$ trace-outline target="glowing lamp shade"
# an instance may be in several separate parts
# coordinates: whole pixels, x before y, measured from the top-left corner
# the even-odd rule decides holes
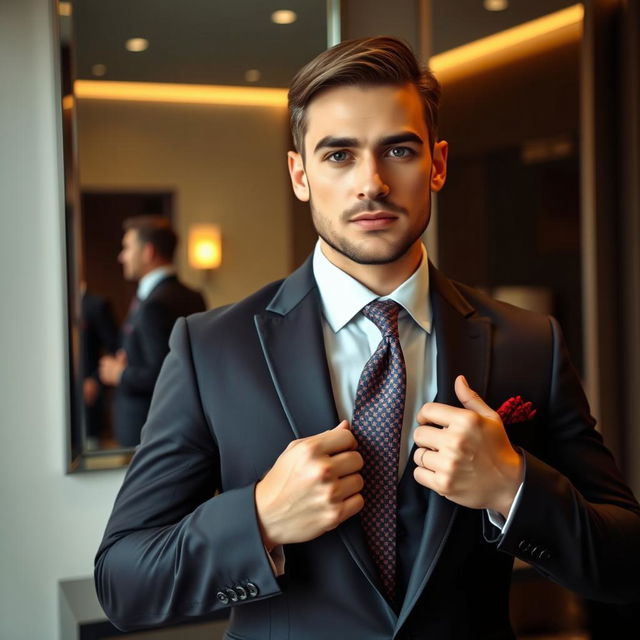
[[[192,225],[189,230],[188,245],[188,257],[190,266],[197,269],[214,269],[219,267],[221,263],[221,234],[219,226],[214,224],[203,223]]]

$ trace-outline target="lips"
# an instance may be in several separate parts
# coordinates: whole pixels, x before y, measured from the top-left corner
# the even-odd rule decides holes
[[[398,215],[387,211],[379,211],[377,212],[365,212],[357,215],[351,218],[350,222],[354,223],[358,226],[365,229],[380,229],[390,225],[397,220]]]

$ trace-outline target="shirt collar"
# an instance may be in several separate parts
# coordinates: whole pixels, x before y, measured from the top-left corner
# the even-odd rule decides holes
[[[137,291],[137,296],[139,300],[143,300],[147,298],[155,287],[163,280],[175,273],[175,268],[171,265],[159,267],[151,271],[141,278],[138,284]]]
[[[379,297],[362,284],[330,262],[322,252],[319,241],[317,241],[313,256],[313,270],[320,294],[324,317],[333,331],[337,332],[356,316],[364,306]],[[422,244],[422,259],[415,272],[389,295],[380,297],[380,299],[392,299],[403,307],[420,327],[430,334],[432,325],[432,312],[429,294],[429,281],[428,258],[426,248]]]

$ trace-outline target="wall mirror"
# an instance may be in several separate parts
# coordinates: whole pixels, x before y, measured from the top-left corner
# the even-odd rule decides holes
[[[140,214],[160,214],[170,218],[179,238],[175,267],[181,280],[204,295],[209,307],[228,303],[289,272],[296,261],[290,217],[293,207],[285,164],[289,138],[286,111],[286,89],[296,69],[327,46],[327,4],[325,0],[288,0],[286,13],[275,13],[281,5],[260,0],[227,1],[187,0],[177,4],[168,0],[74,0],[56,3],[60,37],[68,275],[71,422],[69,423],[67,471],[117,468],[127,464],[133,452],[115,440],[111,422],[115,388],[95,383],[98,357],[118,346],[118,333],[135,290],[135,283],[125,281],[118,259],[124,218]],[[216,270],[200,270],[189,263],[187,241],[191,228],[202,223],[216,223],[222,238],[222,263]],[[86,310],[90,299],[98,302],[102,318]]]

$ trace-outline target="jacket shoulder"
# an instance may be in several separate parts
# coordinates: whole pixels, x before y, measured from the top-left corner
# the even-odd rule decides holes
[[[550,333],[552,318],[545,313],[525,309],[492,297],[485,292],[456,281],[450,280],[451,284],[466,301],[474,308],[476,313],[489,319],[496,327],[504,329],[511,327],[524,331]]]
[[[240,301],[191,315],[187,319],[188,328],[193,340],[202,336],[217,335],[235,336],[242,327],[254,327],[254,316],[264,311],[282,284],[283,279],[269,284]]]

